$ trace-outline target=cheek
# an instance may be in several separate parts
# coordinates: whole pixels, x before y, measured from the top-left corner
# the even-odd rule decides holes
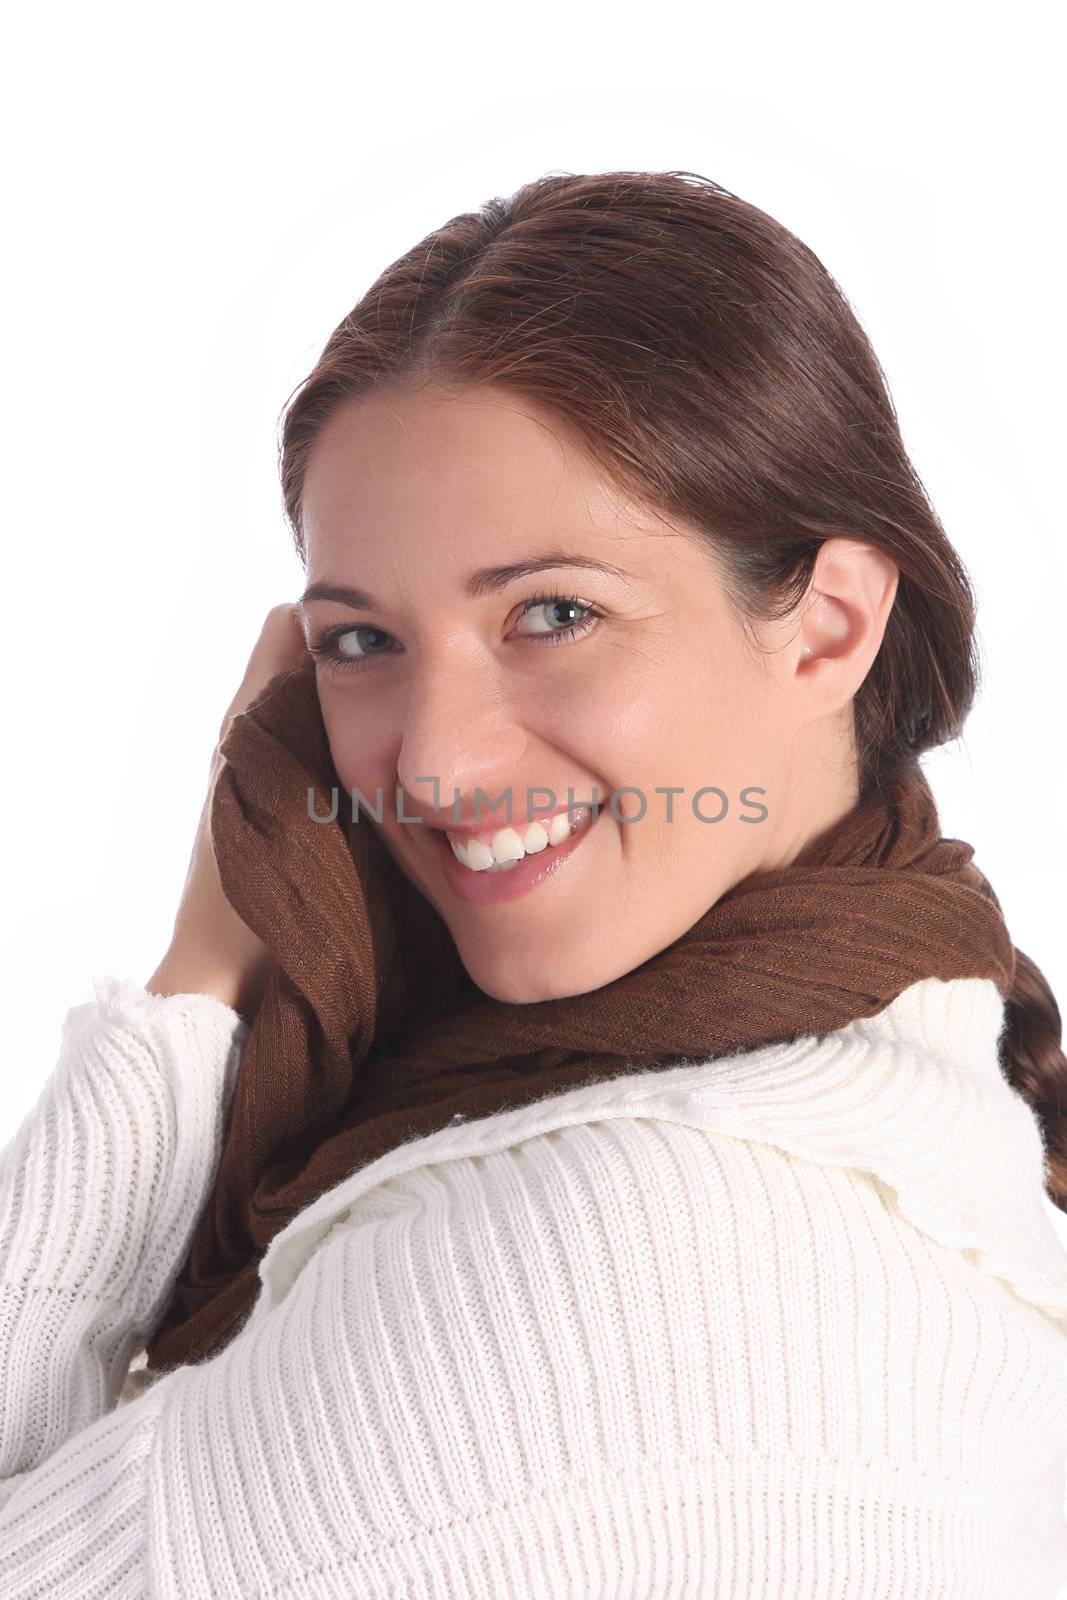
[[[635,825],[626,832],[657,854],[690,839],[720,848],[730,827],[711,827],[699,817],[711,819],[723,812],[723,799],[712,790],[721,789],[728,805],[723,820],[735,818],[747,808],[741,793],[749,786],[776,793],[791,731],[782,711],[782,699],[760,667],[737,652],[723,652],[720,659],[701,642],[699,649],[665,651],[659,658],[620,652],[619,670],[606,675],[609,686],[589,695],[571,717],[570,726],[585,729],[592,747],[605,755],[601,764],[610,788],[630,785],[645,798],[644,826]],[[634,795],[621,798],[619,804],[634,817],[642,809],[639,797]],[[582,746],[573,741],[571,746],[580,756]],[[681,790],[668,798],[665,789]]]
[[[660,641],[649,647],[620,648],[601,662],[593,680],[554,705],[561,727],[567,730],[567,746],[591,766],[599,764],[614,784],[627,783],[644,788],[688,782],[700,773],[701,782],[714,781],[703,775],[735,734],[743,698],[749,693],[734,665],[718,670],[705,651],[681,648],[677,638],[669,646]]]
[[[368,700],[362,700],[357,709],[353,697],[320,682],[319,701],[332,759],[343,789],[347,792],[354,788],[360,789],[372,800],[374,790],[380,783],[386,791],[386,798],[391,801],[395,776],[390,776],[390,761],[395,757],[396,737],[387,717]]]

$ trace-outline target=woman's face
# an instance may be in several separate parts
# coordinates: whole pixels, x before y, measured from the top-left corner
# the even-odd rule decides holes
[[[351,816],[351,792],[405,874],[439,911],[475,984],[499,1000],[526,1002],[587,992],[632,969],[676,940],[730,887],[756,868],[783,865],[856,802],[855,765],[845,742],[851,696],[870,664],[846,624],[866,573],[842,559],[844,604],[757,630],[763,652],[753,649],[731,607],[707,542],[621,496],[547,414],[502,390],[429,388],[351,401],[326,424],[313,449],[303,491],[308,589],[302,612],[345,817]],[[498,856],[525,854],[508,870],[474,870],[489,850],[458,860],[444,830],[471,826]],[[593,800],[599,814],[559,843],[569,803]],[[381,823],[365,810],[383,801]]]

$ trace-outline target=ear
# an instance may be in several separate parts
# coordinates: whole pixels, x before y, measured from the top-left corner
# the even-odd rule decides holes
[[[825,689],[836,703],[845,704],[861,686],[879,651],[898,588],[899,569],[888,555],[868,543],[844,537],[832,537],[821,546],[801,610],[801,622],[792,644],[794,676],[798,681]]]

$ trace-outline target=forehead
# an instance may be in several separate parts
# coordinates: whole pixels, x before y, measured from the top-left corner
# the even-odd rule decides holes
[[[437,550],[529,548],[531,538],[548,544],[564,534],[586,546],[610,542],[629,531],[662,527],[652,510],[626,496],[585,453],[576,437],[556,418],[522,398],[493,388],[454,390],[428,386],[420,389],[376,393],[347,403],[325,424],[311,451],[304,481],[303,523],[310,562],[322,567],[345,546],[392,546],[431,537]]]

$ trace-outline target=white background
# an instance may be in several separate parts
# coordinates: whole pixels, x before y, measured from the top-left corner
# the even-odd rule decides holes
[[[1000,898],[1016,943],[1039,963],[1067,1009],[1063,803],[1065,551],[1063,505],[1064,363],[1062,58],[1051,44],[1052,12],[1033,3],[998,13],[948,6],[651,9],[638,15],[592,7],[402,8],[264,4],[21,8],[8,27],[0,97],[6,244],[2,257],[4,508],[4,904],[0,926],[5,1036],[0,1135],[7,1138],[53,1067],[64,1010],[90,997],[93,972],[147,981],[167,943],[220,721],[269,606],[299,596],[303,575],[283,522],[276,464],[277,419],[329,333],[383,266],[440,222],[545,171],[688,168],[714,178],[776,216],[814,249],[848,293],[885,367],[912,457],[977,587],[986,682],[962,743],[927,759],[946,834],[967,839]]]

